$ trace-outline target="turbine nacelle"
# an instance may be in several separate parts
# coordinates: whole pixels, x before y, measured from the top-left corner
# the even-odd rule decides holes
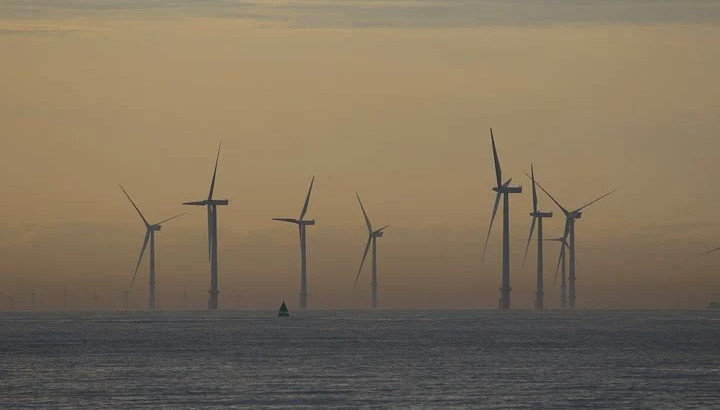
[[[522,186],[515,186],[503,185],[505,186],[497,187],[493,187],[492,190],[499,193],[522,193]]]
[[[528,214],[531,216],[537,218],[550,218],[553,216],[553,212],[543,212],[539,211],[537,212],[532,212]]]
[[[293,218],[272,218],[273,220],[278,221],[297,224],[298,225],[304,225],[306,226],[311,225],[315,225],[316,221],[314,220],[300,220]]]
[[[197,201],[184,202],[183,205],[208,206],[206,205],[228,205],[230,200],[226,199],[205,199],[207,200]]]

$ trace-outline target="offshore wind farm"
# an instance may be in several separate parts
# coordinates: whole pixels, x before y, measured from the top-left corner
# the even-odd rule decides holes
[[[537,221],[537,263],[534,308],[541,311],[545,308],[544,295],[543,219],[552,217],[554,213],[539,211],[536,186],[540,188],[560,209],[566,217],[564,232],[559,239],[550,239],[561,243],[557,268],[562,268],[560,308],[575,308],[576,257],[575,252],[575,221],[580,218],[584,209],[617,191],[613,190],[587,203],[574,211],[569,211],[557,202],[547,190],[536,181],[533,164],[529,176],[531,181],[532,206],[530,231],[522,263],[524,268]],[[510,282],[509,193],[522,194],[522,186],[511,186],[512,177],[503,182],[501,165],[492,128],[490,128],[491,149],[497,185],[491,189],[496,193],[481,259],[484,259],[501,199],[503,204],[502,258],[499,309],[504,310],[510,309]],[[227,199],[214,199],[214,193],[222,144],[219,144],[215,160],[207,200],[185,202],[181,204],[207,207],[208,257],[210,268],[210,285],[207,307],[210,311],[219,309],[218,252],[218,229],[217,206],[230,204]],[[128,286],[122,293],[122,305],[124,310],[129,308],[129,294],[132,289],[146,250],[149,244],[148,310],[158,309],[156,282],[155,234],[161,230],[162,225],[185,214],[178,214],[156,223],[150,223],[124,187],[120,185],[122,191],[140,218],[146,229],[141,249]],[[300,250],[300,277],[299,310],[308,309],[307,236],[306,227],[315,225],[315,219],[305,219],[309,207],[315,181],[314,175],[310,182],[305,199],[298,218],[275,217],[271,220],[298,225]],[[354,283],[356,288],[367,258],[371,252],[371,308],[378,309],[378,266],[377,239],[383,236],[387,225],[374,229],[360,197],[356,191],[356,197],[367,228],[367,239]],[[569,303],[566,303],[565,249],[569,250]],[[182,306],[187,309],[187,286],[183,285]],[[31,289],[31,307],[35,310],[35,289]],[[94,308],[99,309],[98,296],[95,290],[93,301]],[[14,309],[14,295],[9,295],[10,310]],[[712,253],[718,249],[713,249],[703,254]]]
[[[293,408],[490,409],[717,409],[720,354],[720,186],[717,182],[720,116],[720,2],[695,0],[535,0],[351,0],[221,0],[13,0],[0,3],[0,197],[0,408],[74,409]]]

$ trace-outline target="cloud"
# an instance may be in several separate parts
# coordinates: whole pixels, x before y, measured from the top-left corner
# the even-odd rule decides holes
[[[0,21],[0,35],[27,34],[59,34],[86,31],[102,31],[107,29],[96,27],[83,26],[75,24],[65,24],[52,22],[30,21]]]
[[[654,0],[615,1],[519,0],[501,2],[486,0],[469,1],[465,0],[379,0],[351,1],[329,0],[299,1],[271,1],[216,0],[199,2],[187,0],[137,0],[133,1],[109,0],[46,0],[42,1],[12,0],[0,4],[0,13],[8,18],[24,19],[93,17],[144,16],[165,18],[169,16],[231,18],[281,22],[292,27],[314,28],[327,27],[472,27],[497,25],[610,24],[625,23],[638,24],[677,23],[694,23],[717,24],[720,20],[720,4],[696,0],[669,2]]]

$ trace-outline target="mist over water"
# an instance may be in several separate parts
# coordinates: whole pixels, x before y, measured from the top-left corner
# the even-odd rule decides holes
[[[509,311],[306,311],[281,320],[274,311],[78,313],[1,313],[0,322],[0,407],[109,408],[172,408],[185,407],[226,408],[336,407],[439,408],[495,407],[512,408],[712,408],[718,406],[718,381],[720,377],[720,315],[715,311]]]

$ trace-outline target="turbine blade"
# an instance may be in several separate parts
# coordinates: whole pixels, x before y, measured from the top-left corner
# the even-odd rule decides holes
[[[580,262],[579,258],[577,256],[577,251],[574,253],[576,253],[574,257],[575,262],[580,270],[584,271],[584,269]],[[569,245],[566,244],[566,245],[568,248],[569,250]]]
[[[556,270],[553,282],[555,284],[557,280],[557,277],[562,259],[565,251],[565,246],[563,245],[561,245],[561,250],[559,254],[558,262],[557,263]],[[564,244],[565,244],[564,240],[563,243]]]
[[[119,185],[121,189],[129,200],[143,221],[147,228],[150,225],[145,218],[139,209],[122,185]]]
[[[695,257],[700,257],[705,255],[713,253],[720,250],[720,247],[718,247],[699,254]]]
[[[497,211],[499,204],[501,194],[499,191],[496,196],[490,223],[487,235],[486,240],[483,251],[482,258],[480,258],[484,260],[484,258],[490,235],[493,224]]]
[[[534,181],[534,185],[537,185],[547,196],[561,209],[563,213],[568,214],[569,212],[563,207],[559,203],[539,182],[532,177],[526,173],[525,175],[533,179]]]
[[[137,263],[133,275],[130,286],[131,288],[133,284],[135,279],[140,265],[145,251],[150,237],[151,231],[147,229],[144,239],[143,245],[141,249]]]
[[[298,224],[300,222],[296,219],[292,218],[272,218],[272,220],[286,222]]]
[[[533,212],[536,213],[538,212],[537,203],[537,195],[534,176],[534,171],[532,163],[531,165],[531,169],[532,189],[533,209]]]
[[[364,252],[358,272],[356,278],[355,282],[355,286],[356,286],[364,264],[364,262],[367,256],[371,243],[372,239],[372,235],[369,235],[367,243]]]
[[[208,200],[211,200],[213,196],[214,189],[216,177],[217,168],[218,164],[220,151],[222,142],[220,142],[216,158],[213,175],[212,177],[210,189],[208,197]]]
[[[537,217],[533,217],[531,222],[530,231],[524,256],[523,261],[522,267],[524,268],[526,260],[527,255],[532,238],[532,237],[535,227]]]
[[[563,243],[566,243],[566,238],[568,237],[570,230],[570,226],[572,219],[570,218],[566,218],[566,222],[564,231],[563,235],[562,239],[561,237]]]
[[[587,207],[604,198],[608,196],[617,191],[617,189],[615,189],[611,191],[586,204],[577,209],[576,212],[581,210]]]
[[[374,233],[378,233],[389,227],[391,225],[388,225],[384,226],[381,228],[375,231]]]
[[[313,187],[315,177],[314,175],[311,181],[305,202],[300,215],[299,220],[303,220],[308,208],[312,189]]]
[[[157,223],[156,225],[160,225],[171,220],[185,215],[185,213],[181,213],[181,214],[176,215],[172,217],[166,219],[162,221]]]
[[[363,214],[367,225],[368,231],[369,233],[373,233],[372,228],[370,221],[361,201],[359,195],[356,190],[356,195],[358,200]]]
[[[491,140],[493,152],[494,161],[497,184],[498,187],[502,186],[501,185],[501,181],[502,175],[501,168],[497,152],[493,133],[492,128],[490,128]]]

